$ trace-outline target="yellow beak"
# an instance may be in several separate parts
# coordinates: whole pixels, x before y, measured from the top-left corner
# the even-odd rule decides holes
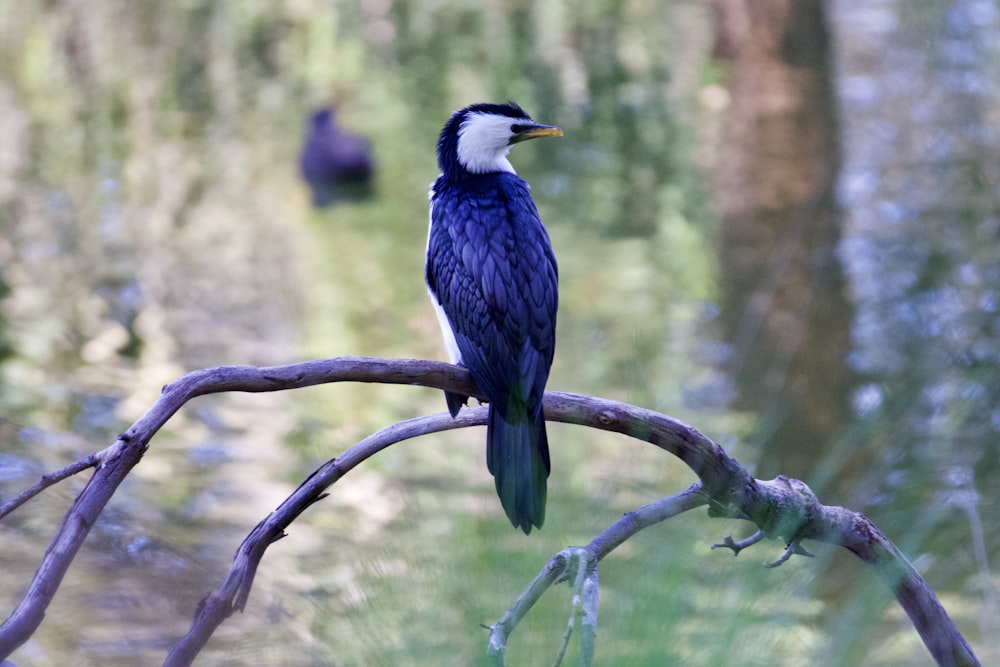
[[[559,127],[539,124],[526,127],[511,138],[510,143],[512,144],[531,139],[543,137],[559,137],[564,135],[563,131]]]

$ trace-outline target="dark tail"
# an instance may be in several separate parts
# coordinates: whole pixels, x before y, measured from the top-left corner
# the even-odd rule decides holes
[[[489,411],[487,430],[487,459],[488,469],[494,477],[497,492],[504,510],[514,526],[529,534],[533,526],[540,528],[544,522],[547,482],[550,469],[550,463],[544,417],[540,409],[536,417],[531,417],[525,405],[508,405],[506,420],[491,403]]]
[[[452,417],[453,418],[457,417],[458,413],[463,405],[467,403],[469,397],[449,392],[444,392],[448,409]]]

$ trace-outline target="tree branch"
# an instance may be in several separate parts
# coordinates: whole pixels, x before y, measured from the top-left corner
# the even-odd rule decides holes
[[[515,628],[548,588],[567,579],[575,565],[578,572],[583,572],[585,576],[577,578],[575,593],[582,598],[579,604],[574,599],[574,609],[579,605],[587,606],[587,596],[597,596],[596,567],[598,562],[639,531],[707,503],[708,499],[702,492],[702,483],[696,482],[684,491],[651,503],[625,515],[598,535],[585,547],[571,547],[558,552],[542,569],[497,623],[490,627],[491,632],[487,648],[488,663],[494,667],[502,667],[508,638]],[[560,662],[568,642],[567,635],[561,648],[556,664]],[[589,614],[585,609],[583,616],[585,620],[590,616],[596,619],[596,610]],[[594,573],[592,579],[587,577],[590,571]],[[584,664],[590,664],[586,659],[586,649]]]
[[[218,626],[237,610],[242,611],[245,607],[259,562],[270,545],[285,535],[284,531],[303,511],[326,495],[326,489],[357,465],[390,445],[426,434],[486,423],[486,408],[462,411],[457,419],[452,419],[447,412],[399,422],[364,439],[337,458],[329,460],[312,473],[279,507],[258,524],[239,547],[227,578],[220,588],[201,602],[189,631],[173,648],[164,663],[164,667],[173,667],[190,664]]]
[[[682,459],[699,476],[711,515],[746,519],[755,523],[767,537],[784,539],[787,544],[811,538],[843,546],[876,569],[910,617],[929,651],[940,665],[977,665],[978,661],[926,583],[893,544],[866,517],[842,508],[822,506],[804,483],[783,477],[768,481],[756,480],[720,447],[692,427],[661,414],[619,402],[565,393],[547,392],[544,405],[547,419],[621,433],[653,444]],[[87,533],[117,488],[144,454],[152,437],[174,413],[195,396],[229,391],[268,392],[343,381],[420,385],[471,396],[480,396],[466,370],[444,363],[419,360],[343,357],[267,368],[228,366],[192,371],[165,387],[155,404],[111,446],[95,455],[99,466],[66,515],[23,598],[0,628],[0,659],[4,658],[33,635]],[[272,542],[282,534],[267,519],[261,528]],[[235,598],[238,608],[245,603],[247,586],[226,581],[242,594]],[[251,584],[254,570],[247,568],[241,576]],[[444,415],[426,418],[441,427]]]

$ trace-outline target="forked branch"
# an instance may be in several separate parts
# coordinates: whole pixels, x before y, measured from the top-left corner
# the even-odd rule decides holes
[[[639,531],[707,503],[699,481],[683,492],[661,499],[626,514],[598,535],[586,547],[570,547],[558,553],[548,562],[497,623],[492,626],[487,649],[489,664],[498,667],[503,666],[508,636],[549,587],[569,578],[573,570],[584,573],[574,583],[574,597],[580,597],[579,602],[574,601],[574,608],[582,607],[584,623],[597,612],[588,612],[588,601],[595,600],[598,593],[596,581],[596,567],[598,562]],[[592,664],[592,655],[588,660],[587,651],[591,647],[586,634],[582,641],[583,664]],[[568,644],[570,625],[557,659],[558,665]]]

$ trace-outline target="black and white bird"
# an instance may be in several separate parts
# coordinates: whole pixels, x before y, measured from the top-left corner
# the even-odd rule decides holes
[[[559,128],[534,122],[517,104],[476,104],[455,112],[441,131],[437,148],[440,175],[431,187],[426,279],[451,361],[466,367],[489,402],[487,433],[487,464],[502,505],[512,524],[527,533],[543,524],[550,462],[542,401],[554,353],[558,292],[557,265],[549,239],[525,181],[518,177],[507,156],[512,145],[529,139],[563,135]],[[454,417],[469,397],[445,393],[449,410]]]

